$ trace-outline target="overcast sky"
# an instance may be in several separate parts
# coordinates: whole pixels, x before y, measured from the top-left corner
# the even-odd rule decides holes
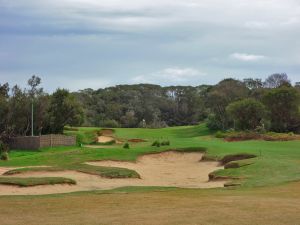
[[[293,81],[300,81],[300,0],[294,0],[0,0],[0,83],[6,82],[23,85],[32,74],[42,77],[43,87],[50,92],[61,86],[73,90],[88,88],[100,88],[118,84],[151,83],[166,85],[188,85],[213,84],[227,77],[239,78],[254,77],[264,78],[273,73],[286,72]]]

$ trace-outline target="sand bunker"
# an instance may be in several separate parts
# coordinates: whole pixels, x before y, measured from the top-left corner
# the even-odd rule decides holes
[[[115,138],[111,136],[98,136],[97,142],[103,144],[105,144],[113,141],[117,144],[122,144],[123,142],[118,139]]]
[[[109,142],[114,141],[114,138],[113,137],[105,136],[99,136],[98,139],[98,143],[105,143]]]
[[[207,188],[224,187],[225,181],[220,181],[208,182],[208,174],[218,169],[222,169],[223,167],[218,166],[218,162],[208,162],[200,161],[203,155],[202,153],[188,153],[166,152],[164,153],[141,156],[136,163],[126,162],[107,161],[89,162],[89,165],[126,168],[136,170],[140,175],[142,179],[125,178],[127,179],[109,179],[83,173],[73,171],[51,172],[29,172],[22,174],[15,175],[15,177],[62,177],[74,179],[78,183],[75,185],[49,185],[23,188],[11,186],[0,185],[0,195],[30,195],[43,194],[64,193],[78,191],[105,190],[127,186],[158,186],[171,187],[194,188]],[[2,168],[1,173],[6,171]]]

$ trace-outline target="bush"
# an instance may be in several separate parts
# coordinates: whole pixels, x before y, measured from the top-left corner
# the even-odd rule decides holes
[[[254,130],[259,126],[261,125],[261,119],[265,117],[266,111],[265,106],[260,102],[254,99],[244,99],[232,103],[227,106],[226,111],[233,121],[235,121],[235,126],[233,127],[242,130]]]
[[[267,131],[264,126],[257,126],[255,130],[255,132],[259,133],[260,134],[265,134]]]
[[[76,134],[76,144],[77,146],[81,146],[83,142],[83,135],[81,133],[77,133],[79,134]]]
[[[161,146],[169,146],[170,145],[170,141],[168,139],[167,141],[163,141],[161,142]]]
[[[155,140],[152,144],[152,146],[161,147],[159,146],[164,145],[162,144],[157,140]]]
[[[218,131],[215,135],[216,138],[225,138],[226,136],[224,132]]]
[[[156,139],[152,144],[152,146],[157,146],[159,143],[158,139],[157,141]]]
[[[104,120],[102,124],[101,125],[102,127],[109,128],[119,128],[120,126],[120,124],[115,120]]]
[[[206,122],[207,127],[211,130],[215,130],[222,129],[222,125],[216,117],[216,115],[214,114],[209,114],[207,119]]]
[[[2,160],[7,161],[9,158],[8,153],[6,152],[2,152],[0,158]]]
[[[130,148],[129,143],[125,143],[123,146],[124,149],[129,149]]]
[[[261,139],[261,135],[260,134],[253,131],[242,131],[240,132],[233,132],[227,133],[226,137],[224,138],[228,141],[240,141],[253,140],[257,140]]]

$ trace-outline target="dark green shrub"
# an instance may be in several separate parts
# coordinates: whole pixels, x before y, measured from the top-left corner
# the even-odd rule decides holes
[[[159,142],[160,141],[156,140],[152,143],[152,146],[157,146],[157,145]]]
[[[9,146],[1,141],[0,142],[0,160],[2,160],[7,161],[9,158],[8,154]]]
[[[226,136],[224,132],[220,131],[218,131],[215,135],[216,138],[225,138]]]
[[[242,100],[236,101],[230,104],[226,107],[226,112],[235,123],[234,128],[237,129],[245,131],[248,130],[254,130],[259,126],[261,125],[261,121],[263,117],[264,118],[266,114],[266,110],[264,105],[260,102],[254,99],[244,99]]]
[[[129,149],[130,148],[129,143],[125,143],[123,146],[124,149]]]
[[[104,120],[102,124],[101,123],[101,127],[110,128],[119,128],[120,126],[120,124],[115,120]]]
[[[207,127],[211,130],[216,130],[224,128],[222,126],[222,125],[215,114],[209,114],[207,119],[206,122]]]
[[[2,160],[7,161],[9,158],[8,153],[6,152],[2,152],[0,158]]]
[[[170,145],[170,141],[168,139],[167,141],[163,141],[161,142],[161,146],[169,146]]]
[[[83,135],[81,133],[77,133],[79,134],[76,134],[76,144],[77,146],[81,146],[83,142]]]

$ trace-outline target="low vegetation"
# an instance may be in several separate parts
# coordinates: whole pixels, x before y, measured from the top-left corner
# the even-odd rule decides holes
[[[68,164],[55,167],[32,167],[22,168],[10,170],[4,173],[4,175],[8,176],[9,175],[16,175],[29,172],[55,172],[59,171],[72,170],[80,172],[89,174],[96,175],[107,178],[138,178],[140,177],[138,173],[132,170],[127,169],[125,168],[103,167],[95,166],[84,164],[78,163],[80,164]]]
[[[35,178],[27,178],[9,177],[0,177],[0,184],[3,185],[10,185],[22,187],[27,187],[43,185],[47,185],[64,184],[75,185],[76,183],[77,182],[73,180],[68,178],[57,177],[53,177]]]
[[[129,143],[125,143],[123,146],[124,149],[129,149],[130,148]]]
[[[215,134],[216,139],[217,138],[223,138],[227,141],[231,142],[238,141],[256,140],[275,141],[287,141],[300,140],[300,135],[295,134],[292,132],[286,133],[282,133],[268,132],[262,133],[255,131],[232,131],[222,132],[220,131]]]

